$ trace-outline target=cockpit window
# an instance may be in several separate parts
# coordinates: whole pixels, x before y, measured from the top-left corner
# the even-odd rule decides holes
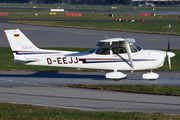
[[[96,54],[105,55],[109,55],[110,53],[110,48],[99,48],[96,53]]]
[[[130,45],[130,48],[132,53],[140,51],[142,48],[136,44],[134,43]]]
[[[126,53],[126,51],[125,46],[120,46],[122,47],[116,47],[112,48],[113,54],[119,54]]]

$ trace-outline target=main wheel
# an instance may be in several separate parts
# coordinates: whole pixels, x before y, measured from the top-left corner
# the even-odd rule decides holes
[[[155,81],[157,79],[148,79],[151,81]]]

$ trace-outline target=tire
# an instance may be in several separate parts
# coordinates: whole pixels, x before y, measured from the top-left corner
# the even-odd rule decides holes
[[[117,81],[124,80],[122,78],[120,79],[114,79],[112,80]]]
[[[157,79],[148,79],[151,81],[155,81]]]

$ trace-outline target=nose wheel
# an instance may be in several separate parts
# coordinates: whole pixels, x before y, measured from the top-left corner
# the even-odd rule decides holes
[[[152,70],[149,70],[148,72],[142,75],[143,79],[149,79],[151,81],[155,81],[157,78],[158,80],[159,74],[152,72]]]

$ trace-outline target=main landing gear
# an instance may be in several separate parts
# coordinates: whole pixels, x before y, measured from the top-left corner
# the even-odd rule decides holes
[[[114,71],[116,72],[111,72],[106,74],[106,78],[113,79],[114,81],[118,81],[121,80],[127,76],[127,74],[122,72],[120,72]]]

